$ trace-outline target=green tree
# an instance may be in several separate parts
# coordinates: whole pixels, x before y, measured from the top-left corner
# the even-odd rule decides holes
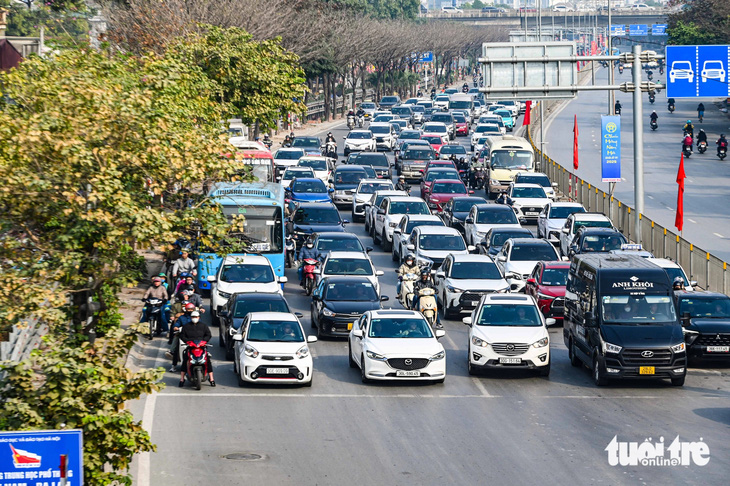
[[[674,45],[725,44],[730,44],[730,3],[725,0],[681,0],[677,3],[682,4],[682,9],[669,15],[668,30],[668,43]]]

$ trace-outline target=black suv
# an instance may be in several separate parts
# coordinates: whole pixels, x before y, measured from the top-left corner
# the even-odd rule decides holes
[[[610,228],[581,227],[569,247],[569,258],[577,254],[605,252],[606,253],[612,250],[621,250],[622,245],[629,243],[627,238],[617,230]]]
[[[312,294],[311,311],[311,326],[317,329],[317,335],[338,336],[347,337],[353,325],[365,311],[381,309],[381,302],[389,300],[387,296],[379,297],[377,292],[373,285],[367,277],[349,276],[331,276],[321,280]]]
[[[689,357],[715,360],[720,359],[730,363],[730,296],[715,292],[687,291],[674,291],[677,312],[682,324]]]

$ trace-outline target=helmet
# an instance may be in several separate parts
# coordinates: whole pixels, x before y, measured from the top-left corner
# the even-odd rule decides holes
[[[167,275],[163,272],[159,273],[158,276],[162,279],[166,279],[167,277]]]
[[[307,247],[312,248],[314,244],[314,242],[312,238],[310,238],[306,240],[305,244]]]
[[[673,283],[673,287],[681,287],[684,285],[684,281],[682,277],[678,276],[676,278],[675,276]]]
[[[421,277],[426,276],[430,276],[430,271],[428,269],[424,268],[425,269],[422,269],[420,273]]]
[[[402,175],[400,175],[399,178],[399,180],[405,180],[405,177]]]
[[[186,311],[190,310],[194,310],[195,309],[195,305],[192,303],[188,303],[185,305],[185,309]]]
[[[191,276],[191,274],[187,272],[181,272],[180,274],[180,278],[183,279],[189,277],[187,276]]]
[[[687,120],[687,124],[691,124],[692,123],[691,120]]]
[[[406,262],[410,260],[415,260],[415,256],[412,254],[408,254],[405,258],[405,260]]]
[[[290,133],[291,138],[292,137],[296,136],[295,135],[293,131]]]

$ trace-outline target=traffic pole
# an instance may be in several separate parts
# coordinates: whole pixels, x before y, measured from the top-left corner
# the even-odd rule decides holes
[[[607,38],[608,54],[609,56],[613,55],[612,46],[611,19],[612,21],[611,6],[611,0],[608,0],[608,13]],[[614,115],[614,94],[613,90],[608,90],[608,115]],[[609,61],[608,84],[613,86],[614,82],[614,60]]]
[[[633,46],[633,69],[632,69],[634,89],[633,94],[633,110],[634,174],[634,186],[635,206],[636,212],[635,217],[635,239],[636,243],[641,244],[641,221],[640,217],[644,212],[643,148],[643,127],[642,123],[643,115],[641,81],[641,71],[642,67],[641,56],[641,46],[637,44]]]

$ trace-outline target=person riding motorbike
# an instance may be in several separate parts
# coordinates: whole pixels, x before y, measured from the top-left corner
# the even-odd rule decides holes
[[[362,107],[358,107],[356,114],[357,117],[360,118],[365,116],[365,112],[363,108]]]
[[[146,302],[149,298],[158,299],[163,301],[160,317],[161,321],[161,328],[163,332],[168,332],[168,319],[166,310],[167,308],[165,304],[169,298],[168,295],[167,290],[162,284],[162,279],[158,276],[152,277],[152,285],[148,288],[143,297],[142,300]],[[148,322],[149,307],[145,305],[139,322]]]
[[[397,296],[400,297],[401,290],[402,286],[402,277],[407,274],[418,274],[420,269],[419,268],[415,261],[415,258],[413,254],[408,254],[405,259],[405,262],[399,267],[397,271],[399,278],[397,285]]]
[[[495,201],[498,204],[505,204],[511,206],[513,205],[513,201],[509,195],[508,195],[506,190],[502,190],[502,191]]]
[[[395,186],[395,190],[408,192],[410,190],[410,186],[406,183],[405,178],[402,174],[400,177],[399,175],[398,181]]]
[[[653,122],[657,122],[658,118],[658,113],[657,115],[656,110],[654,110],[650,115],[650,121]]]
[[[700,121],[701,122],[702,122],[704,114],[705,108],[704,104],[701,102],[700,102],[697,107],[698,117]]]
[[[175,260],[173,267],[172,273],[173,279],[177,278],[182,272],[187,272],[193,275],[197,275],[197,266],[195,260],[189,257],[190,253],[190,248],[183,248],[181,251],[181,258]]]
[[[200,315],[198,311],[192,312],[190,321],[183,326],[179,334],[180,342],[186,343],[190,341],[210,341],[212,337],[209,327],[205,324],[200,322]],[[183,387],[185,382],[185,376],[189,359],[187,351],[185,351],[181,365],[180,378],[179,387]],[[214,380],[213,369],[209,353],[206,364],[209,376],[210,386],[215,388],[216,384]]]
[[[270,139],[269,134],[264,134],[264,136],[262,142],[267,148],[270,148],[273,143],[274,142]]]
[[[682,277],[676,276],[673,282],[672,289],[675,290],[684,290],[685,288],[684,280]]]
[[[325,140],[325,144],[329,143],[330,142],[334,142],[336,143],[335,137],[333,136],[332,132],[328,132],[328,133]]]
[[[430,276],[430,271],[427,269],[423,269],[420,274],[421,278],[414,283],[414,296],[412,304],[412,310],[418,310],[419,306],[420,298],[419,292],[424,289],[430,288],[436,292],[436,287],[432,280]],[[441,326],[438,315],[437,316],[436,328]]]
[[[289,147],[292,145],[294,137],[294,132],[289,133],[291,134],[286,135],[283,142],[283,146],[285,147]]]
[[[692,136],[688,133],[687,133],[683,140],[682,145],[682,149],[683,151],[687,149],[691,152],[693,151],[693,140]]]
[[[727,150],[728,145],[728,141],[726,139],[724,134],[721,134],[719,139],[716,142],[718,156],[720,153],[722,148],[723,149]]]
[[[700,129],[698,133],[697,139],[697,143],[703,142],[707,143],[707,135],[704,129]]]
[[[302,262],[307,259],[322,260],[323,256],[321,252],[315,247],[313,239],[309,238],[301,249],[298,256],[298,260]],[[300,283],[303,287],[303,277],[304,265],[303,263],[299,265],[298,274]]]
[[[181,331],[185,324],[189,323],[192,317],[192,313],[197,310],[195,306],[192,302],[187,301],[184,295],[180,297],[180,306],[173,305],[172,313],[181,308],[183,312],[174,314],[171,332],[168,341],[170,348],[165,354],[167,358],[172,360],[172,364],[169,370],[171,372],[175,372],[178,364],[179,353],[178,348],[180,341],[178,333]]]
[[[694,137],[694,127],[691,121],[692,120],[687,120],[687,123],[683,126],[683,130],[692,137]]]

